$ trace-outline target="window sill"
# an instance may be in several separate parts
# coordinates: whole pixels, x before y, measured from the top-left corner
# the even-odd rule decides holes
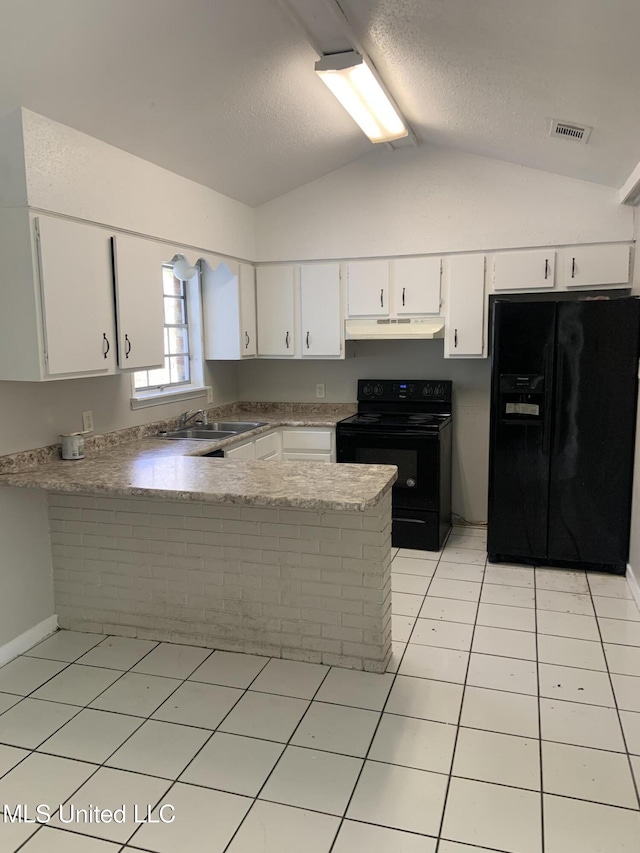
[[[201,397],[207,397],[211,390],[210,386],[183,386],[179,388],[168,389],[164,391],[155,390],[147,392],[139,392],[131,397],[131,409],[134,410],[176,402],[185,401]]]

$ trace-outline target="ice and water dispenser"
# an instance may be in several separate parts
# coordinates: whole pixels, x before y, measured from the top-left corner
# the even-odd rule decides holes
[[[544,414],[544,392],[545,388],[544,375],[538,374],[500,374],[499,381],[499,393],[500,419],[504,422],[516,423],[527,422],[542,422]]]

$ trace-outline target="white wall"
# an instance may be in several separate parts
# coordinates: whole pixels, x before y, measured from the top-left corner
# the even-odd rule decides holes
[[[22,111],[28,202],[30,206],[116,227],[249,260],[255,259],[255,214],[252,208],[210,189],[73,129],[27,110]]]
[[[17,382],[0,382],[0,455],[45,446],[59,442],[59,434],[82,429],[81,413],[92,409],[96,434],[172,417],[189,408],[199,408],[206,405],[206,397],[180,402],[176,402],[132,411],[130,407],[131,383],[129,375],[113,376],[37,383]],[[213,387],[213,406],[238,400],[236,363],[205,363],[205,383]]]
[[[257,258],[265,261],[357,257],[499,249],[528,246],[633,240],[633,214],[630,208],[619,205],[616,189],[430,145],[417,149],[377,150],[365,157],[257,208],[256,233]],[[549,144],[570,144],[551,140]]]
[[[239,393],[242,400],[271,401],[315,401],[315,383],[325,383],[326,402],[355,402],[358,378],[452,379],[454,386],[454,408],[453,511],[471,521],[487,521],[487,503],[490,365],[488,360],[445,360],[443,356],[443,340],[427,341],[373,341],[351,342],[347,344],[347,359],[343,361],[314,361],[258,360],[239,364]]]
[[[54,614],[51,554],[48,528],[46,498],[45,493],[26,490],[0,488],[0,646],[10,642]]]

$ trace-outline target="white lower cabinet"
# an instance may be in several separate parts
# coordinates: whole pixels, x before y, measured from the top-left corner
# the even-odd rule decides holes
[[[485,273],[485,255],[461,255],[450,257],[448,263],[448,280],[445,318],[445,340],[444,351],[445,357],[486,357],[484,312],[485,308],[484,283]]]
[[[225,451],[225,457],[238,460],[283,461],[296,461],[335,462],[335,428],[288,428],[275,429],[252,440],[246,441]]]
[[[335,462],[335,429],[329,428],[282,428],[282,461],[304,461]]]
[[[230,450],[225,450],[225,457],[228,458],[238,460],[255,460],[256,457],[255,452],[255,441],[250,440],[229,449]]]
[[[255,439],[255,458],[259,460],[280,460],[282,451],[281,442],[281,434],[280,430],[275,430]]]

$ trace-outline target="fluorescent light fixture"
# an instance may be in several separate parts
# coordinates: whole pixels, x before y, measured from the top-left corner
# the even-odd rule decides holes
[[[356,50],[343,53],[326,55],[314,65],[316,72],[372,142],[388,142],[408,136],[408,129],[364,58]]]

